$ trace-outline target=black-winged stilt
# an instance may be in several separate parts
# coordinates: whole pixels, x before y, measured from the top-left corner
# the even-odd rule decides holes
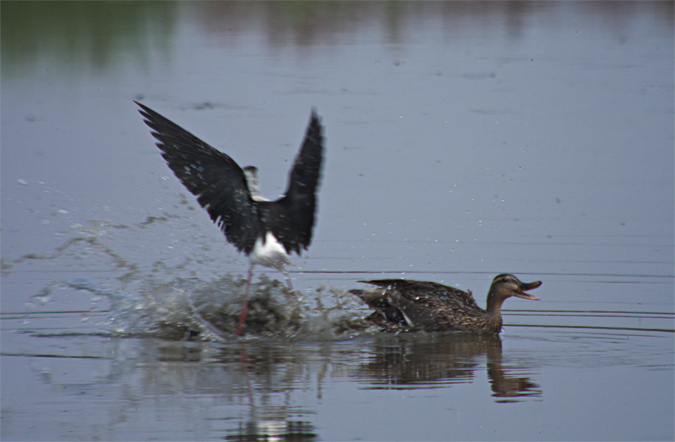
[[[313,108],[303,142],[290,173],[288,186],[285,194],[275,201],[270,201],[260,195],[256,168],[252,166],[242,168],[231,158],[146,106],[136,101],[146,124],[150,127],[165,160],[170,168],[190,192],[197,196],[197,200],[224,233],[228,241],[250,258],[244,304],[237,331],[240,336],[247,313],[253,267],[257,264],[276,269],[283,273],[288,287],[292,291],[292,284],[286,268],[290,263],[288,255],[293,252],[299,254],[310,245],[315,218],[317,199],[316,195],[320,176],[323,153],[323,129],[317,113]]]

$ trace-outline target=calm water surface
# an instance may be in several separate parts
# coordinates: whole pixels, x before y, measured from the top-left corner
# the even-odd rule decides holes
[[[15,2],[2,5],[2,262],[1,436],[2,440],[670,440],[674,439],[674,213],[673,6],[671,2],[269,3],[49,3]],[[313,244],[305,255],[293,258],[292,278],[303,299],[286,298],[273,271],[257,269],[254,316],[245,339],[236,339],[226,330],[240,307],[247,258],[238,254],[164,164],[132,102],[136,98],[231,155],[240,165],[255,164],[260,170],[263,193],[272,198],[284,191],[288,172],[314,105],[326,126],[327,153]],[[497,338],[450,333],[385,335],[357,328],[368,311],[347,292],[365,278],[402,277],[437,281],[472,290],[481,305],[493,275],[504,272],[543,282],[537,303],[514,299],[505,303],[505,331]]]

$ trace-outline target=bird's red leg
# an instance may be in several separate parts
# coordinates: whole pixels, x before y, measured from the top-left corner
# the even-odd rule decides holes
[[[284,275],[284,279],[288,287],[290,293],[294,295],[296,298],[299,297],[299,293],[295,292],[293,288],[291,281],[290,275],[286,271],[282,271],[283,275]]]
[[[249,301],[248,300],[252,277],[252,273],[254,265],[252,263],[249,268],[245,293],[245,297],[242,311],[236,334],[237,336],[241,336],[242,331],[245,320],[247,315],[248,309],[248,305]]]

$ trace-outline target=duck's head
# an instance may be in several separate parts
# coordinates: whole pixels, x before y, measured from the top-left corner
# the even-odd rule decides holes
[[[503,301],[513,296],[524,299],[535,300],[539,300],[539,298],[525,292],[537,288],[542,285],[542,281],[536,281],[528,283],[523,282],[513,275],[509,274],[500,274],[493,279],[488,296],[487,302],[488,306],[488,310],[495,309],[499,312]]]

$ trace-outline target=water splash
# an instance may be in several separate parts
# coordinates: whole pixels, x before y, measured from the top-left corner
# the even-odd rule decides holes
[[[52,308],[60,302],[59,296],[69,296],[70,291],[56,290],[65,288],[88,294],[92,306],[82,316],[98,318],[94,333],[120,337],[153,337],[174,340],[230,341],[236,339],[235,334],[242,308],[246,280],[242,277],[227,275],[216,279],[180,278],[165,280],[145,276],[123,290],[109,289],[88,279],[77,279],[56,282],[42,290],[32,298],[30,311],[34,313]],[[282,282],[262,276],[252,284],[248,314],[244,329],[244,339],[267,337],[287,339],[302,339],[321,340],[344,339],[367,329],[360,303],[349,293],[322,287],[298,297],[288,291]]]
[[[93,276],[53,281],[33,295],[27,304],[27,322],[37,315],[65,312],[81,315],[81,322],[87,322],[87,328],[78,328],[78,332],[125,337],[157,337],[162,339],[224,341],[233,340],[243,305],[246,281],[241,275],[219,274],[211,278],[194,276],[205,274],[204,265],[214,261],[209,250],[198,250],[187,259],[178,259],[172,254],[153,261],[145,256],[139,261],[138,247],[130,247],[126,240],[135,244],[138,234],[146,241],[154,234],[158,235],[172,223],[172,217],[149,217],[144,221],[129,225],[119,225],[106,221],[95,220],[74,227],[69,238],[50,251],[26,254],[14,260],[2,259],[2,269],[4,277],[26,268],[41,269],[55,264],[67,274],[73,270],[90,272]],[[248,314],[244,329],[244,339],[263,337],[303,339],[344,339],[364,329],[366,325],[362,318],[368,314],[358,299],[345,291],[322,287],[304,291],[299,297],[289,292],[283,283],[262,274],[251,286]],[[66,325],[68,334],[77,328]],[[99,273],[101,268],[109,269],[111,273]],[[116,234],[122,229],[123,235]]]

